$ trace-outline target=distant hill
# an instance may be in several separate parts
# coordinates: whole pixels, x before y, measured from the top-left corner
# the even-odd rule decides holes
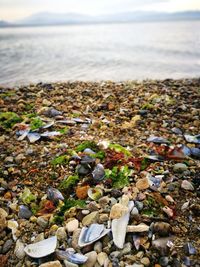
[[[19,20],[14,23],[10,24],[4,21],[0,21],[0,27],[11,26],[22,26],[57,25],[78,24],[101,23],[106,23],[129,22],[139,22],[162,21],[173,21],[186,20],[184,21],[191,20],[200,20],[200,11],[193,11],[173,13],[146,12],[142,12],[136,11],[138,12],[126,12],[122,13],[112,14],[97,16],[90,16],[81,14],[71,13],[50,13],[46,12],[34,14],[26,18]]]

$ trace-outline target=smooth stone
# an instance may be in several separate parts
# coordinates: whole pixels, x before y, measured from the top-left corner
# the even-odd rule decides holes
[[[130,253],[132,249],[132,245],[129,241],[128,243],[125,243],[123,248],[120,252],[120,257],[124,256],[125,255]]]
[[[157,249],[157,250],[161,255],[165,255],[167,254],[169,250],[168,243],[173,241],[173,237],[166,237],[162,238],[156,239],[152,241],[152,247],[156,249]]]
[[[127,228],[127,232],[145,232],[149,231],[149,226],[143,223],[142,223],[138,225],[128,225]]]
[[[60,241],[62,241],[66,240],[67,236],[66,232],[64,227],[59,227],[56,232],[57,239]]]
[[[97,241],[94,245],[94,251],[96,251],[98,253],[102,252],[103,244],[99,241]]]
[[[140,262],[145,266],[149,266],[150,265],[150,261],[148,257],[143,257],[145,258],[142,258]]]
[[[64,263],[65,267],[77,267],[80,265],[72,263],[67,260],[64,260]]]
[[[148,178],[141,178],[143,179],[139,179],[136,183],[136,185],[137,189],[141,190],[145,190],[145,189],[149,188],[150,185],[149,182]]]
[[[97,256],[97,262],[98,262],[100,266],[104,266],[107,261],[108,263],[108,255],[104,252],[100,252]]]
[[[99,222],[102,223],[106,222],[110,219],[109,218],[108,214],[104,213],[105,214],[100,214],[99,218]]]
[[[181,173],[187,170],[188,168],[186,164],[180,163],[176,163],[173,168],[173,171],[177,173]]]
[[[159,264],[164,267],[167,266],[168,266],[169,260],[169,258],[167,257],[161,257],[159,260]]]
[[[36,243],[41,241],[45,239],[44,233],[43,232],[39,234],[38,234],[34,240],[33,243]]]
[[[97,222],[99,218],[99,212],[97,211],[93,211],[95,212],[92,212],[84,217],[82,221],[83,226],[89,226],[90,224],[97,223]]]
[[[77,229],[73,232],[72,239],[72,246],[75,250],[79,248],[78,242],[81,231],[81,229],[79,228]]]
[[[62,267],[61,263],[57,260],[55,261],[47,262],[40,265],[38,266],[41,267]]]
[[[69,233],[73,232],[78,229],[79,225],[79,221],[76,219],[74,219],[70,221],[66,224],[66,229]]]
[[[109,204],[110,200],[111,199],[107,196],[103,196],[105,197],[101,197],[98,201],[99,205],[103,208],[107,205]]]
[[[181,188],[182,188],[189,191],[194,191],[194,187],[193,186],[189,181],[185,180],[183,180],[181,184]]]
[[[45,106],[51,106],[51,102],[49,100],[45,99],[42,101],[42,104]]]
[[[37,224],[41,227],[45,229],[48,225],[48,220],[45,218],[41,216],[37,218]]]
[[[7,222],[6,217],[7,219],[8,214],[4,209],[0,208],[0,232],[4,230],[7,226]]]
[[[133,215],[138,215],[139,213],[138,209],[135,207],[134,206],[131,212],[131,215],[135,216]]]
[[[135,205],[140,212],[142,210],[144,205],[143,202],[137,201],[135,201]]]
[[[9,239],[4,243],[2,250],[2,253],[5,254],[9,251],[13,244],[13,240]]]
[[[168,236],[171,230],[171,225],[167,223],[163,222],[156,222],[153,227],[153,232],[157,233],[161,236]]]
[[[97,253],[94,251],[92,251],[85,254],[85,256],[88,257],[88,260],[81,266],[86,267],[93,267],[95,264],[97,260]]]
[[[23,205],[22,204],[19,208],[19,213],[18,214],[19,218],[25,219],[29,219],[33,214],[32,213],[27,206]]]
[[[110,212],[110,219],[118,219],[120,218],[126,214],[127,214],[129,210],[128,211],[128,207],[123,205],[119,203],[116,203],[118,204],[113,205]]]
[[[15,256],[19,259],[22,260],[25,256],[24,248],[24,244],[19,240],[17,240],[14,252]]]

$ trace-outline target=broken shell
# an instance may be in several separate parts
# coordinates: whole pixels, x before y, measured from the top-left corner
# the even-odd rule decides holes
[[[162,208],[164,209],[163,210],[168,216],[169,217],[173,217],[174,213],[173,210],[166,206]]]
[[[41,138],[41,135],[38,133],[34,132],[30,132],[27,134],[28,140],[29,138],[30,143],[33,143],[37,141]]]
[[[190,143],[200,144],[200,134],[194,136],[190,135],[184,135],[185,140]]]
[[[52,187],[49,187],[47,190],[47,198],[55,203],[56,203],[60,200],[64,201],[64,198],[60,191]]]
[[[149,231],[149,226],[143,223],[142,223],[138,225],[128,225],[127,228],[127,232],[145,232]]]
[[[97,164],[92,173],[93,178],[94,180],[99,181],[103,180],[105,176],[105,172],[104,168],[102,164]]]
[[[93,243],[94,242],[98,240],[104,236],[109,232],[110,232],[110,229],[105,229],[104,225],[100,224],[92,224],[87,228],[88,227],[83,227],[80,234],[78,242],[79,247],[83,247]]]
[[[58,258],[58,259],[63,260],[67,260],[72,263],[77,264],[82,264],[86,262],[88,258],[88,257],[85,256],[79,253],[75,253],[74,249],[69,248],[67,249],[65,250],[67,251],[58,250],[57,249],[56,254]]]
[[[124,245],[126,234],[127,227],[131,211],[134,206],[134,202],[132,201],[130,201],[128,205],[128,212],[123,216],[121,218],[112,220],[111,226],[113,237],[113,239],[114,243],[117,247],[122,249]]]
[[[185,180],[183,180],[181,184],[181,188],[186,189],[184,190],[194,191],[194,187],[193,186],[189,181]]]
[[[61,133],[56,131],[53,131],[49,132],[51,131],[47,131],[43,133],[42,132],[41,137],[51,137],[61,135]]]
[[[103,196],[103,192],[101,188],[97,187],[95,188],[89,188],[88,190],[88,194],[89,198],[96,201],[97,200]]]
[[[48,255],[54,252],[56,248],[57,242],[57,237],[55,236],[49,238],[36,243],[30,244],[25,247],[24,250],[27,255],[33,258],[40,258]]]
[[[134,247],[135,245],[136,250],[139,250],[141,242],[140,241],[140,236],[136,234],[134,234],[133,237]]]
[[[148,138],[147,141],[150,142],[156,143],[159,144],[169,144],[169,141],[167,139],[160,137],[154,136],[152,136]]]

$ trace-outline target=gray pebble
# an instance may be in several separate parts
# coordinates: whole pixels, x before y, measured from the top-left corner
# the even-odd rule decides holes
[[[2,253],[5,254],[9,251],[13,244],[13,240],[9,239],[4,243],[2,250]]]

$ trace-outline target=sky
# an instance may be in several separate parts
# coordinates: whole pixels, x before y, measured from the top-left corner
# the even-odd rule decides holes
[[[99,15],[103,14],[123,12],[140,10],[141,11],[161,11],[172,12],[192,10],[200,10],[200,0],[0,0],[0,20],[14,21],[28,16],[39,12],[43,12],[66,13],[71,12],[92,15]]]

